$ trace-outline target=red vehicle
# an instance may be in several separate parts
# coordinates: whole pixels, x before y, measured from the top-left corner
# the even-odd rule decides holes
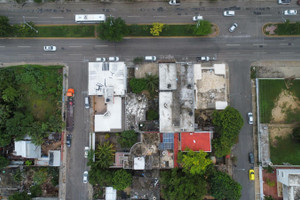
[[[73,88],[69,88],[66,95],[67,95],[67,120],[66,127],[67,131],[71,132],[73,130],[74,126],[74,90]]]

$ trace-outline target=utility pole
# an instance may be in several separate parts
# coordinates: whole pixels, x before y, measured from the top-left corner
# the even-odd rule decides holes
[[[23,18],[24,24],[28,26],[37,33],[38,33],[38,30],[37,30],[25,21],[25,16],[23,16]]]

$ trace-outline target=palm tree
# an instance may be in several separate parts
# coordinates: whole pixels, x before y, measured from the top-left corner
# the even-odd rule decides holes
[[[147,74],[146,73],[145,81],[146,79],[147,88],[151,95],[155,94],[156,92],[156,90],[158,90],[159,81],[159,77],[157,75]]]
[[[115,152],[114,145],[108,142],[106,142],[102,145],[98,145],[96,150],[95,153],[96,160],[95,163],[97,167],[102,168],[107,168],[113,164],[114,160],[114,156]]]

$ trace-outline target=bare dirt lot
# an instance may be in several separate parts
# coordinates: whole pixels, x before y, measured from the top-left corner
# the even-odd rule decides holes
[[[146,73],[153,75],[158,75],[159,67],[158,69],[158,64],[156,63],[147,63],[149,64],[145,64],[139,65],[139,66],[135,68],[135,78],[144,78]]]
[[[273,125],[269,126],[269,132],[270,142],[272,142],[271,145],[275,145],[276,143],[276,137],[280,137],[284,138],[291,134],[293,129],[293,125],[279,126],[271,126]]]

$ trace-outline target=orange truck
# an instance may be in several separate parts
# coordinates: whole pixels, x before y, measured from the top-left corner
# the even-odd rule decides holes
[[[73,88],[69,88],[66,95],[67,95],[67,120],[66,127],[67,131],[71,132],[73,130],[74,126],[74,97],[75,95],[74,90]]]

